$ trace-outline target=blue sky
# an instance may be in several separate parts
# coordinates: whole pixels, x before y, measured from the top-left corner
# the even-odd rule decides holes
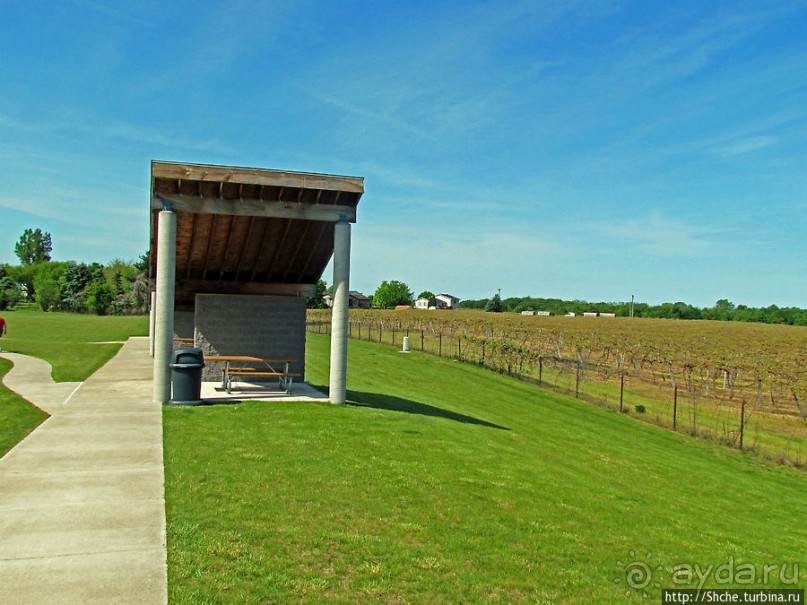
[[[149,161],[155,159],[365,176],[365,193],[353,233],[352,288],[371,294],[382,280],[402,279],[415,291],[449,292],[463,298],[526,295],[608,301],[685,302],[709,307],[720,297],[751,306],[807,306],[807,3],[798,1],[722,1],[454,2],[312,1],[252,2],[65,0],[0,1],[0,262],[16,262],[13,245],[27,226],[52,232],[55,260],[106,261],[140,256],[148,246]]]

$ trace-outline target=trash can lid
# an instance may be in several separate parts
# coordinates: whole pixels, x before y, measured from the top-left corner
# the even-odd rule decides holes
[[[182,363],[195,362],[202,363],[204,358],[203,352],[201,348],[189,347],[182,348],[173,349],[171,362],[176,363]]]

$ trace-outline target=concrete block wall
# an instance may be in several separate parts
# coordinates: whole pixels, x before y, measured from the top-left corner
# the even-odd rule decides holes
[[[305,342],[306,300],[301,297],[274,296],[197,294],[195,300],[195,326],[194,337],[197,346],[203,349],[205,355],[244,355],[271,358],[292,358],[298,360],[290,366],[291,371],[303,375],[295,381],[304,379],[305,365]],[[221,364],[207,361],[202,378],[206,381],[221,380]]]
[[[194,338],[194,313],[190,311],[176,311],[174,314],[174,338]]]

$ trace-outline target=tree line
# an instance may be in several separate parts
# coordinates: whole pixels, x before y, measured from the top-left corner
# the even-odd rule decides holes
[[[400,305],[412,305],[416,298],[427,298],[430,306],[436,305],[436,298],[434,293],[430,291],[424,291],[415,297],[413,292],[407,284],[398,280],[384,280],[376,289],[373,294],[368,296],[370,307],[380,309],[390,309]],[[307,299],[307,307],[311,309],[321,309],[326,307],[325,294],[332,294],[332,290],[324,280],[320,279],[317,283],[315,293]]]
[[[44,311],[90,312],[101,315],[112,314],[139,314],[146,313],[150,289],[147,276],[148,264],[148,255],[144,254],[139,259],[128,261],[116,259],[104,265],[96,262],[87,264],[73,261],[55,261],[51,260],[52,242],[51,234],[37,229],[26,229],[15,246],[15,252],[20,261],[20,265],[0,264],[0,309],[12,308],[23,302],[36,304]]]
[[[759,308],[737,305],[726,299],[720,299],[714,306],[701,308],[682,302],[653,305],[638,302],[633,304],[633,313],[635,317],[651,318],[734,321],[807,326],[807,310],[795,307],[779,307],[775,305]],[[599,302],[593,303],[581,300],[573,300],[569,301],[555,298],[515,297],[500,299],[497,294],[490,298],[471,300],[463,300],[460,304],[460,308],[495,310],[506,312],[539,311],[547,311],[557,315],[565,315],[569,313],[581,314],[587,312],[612,313],[621,317],[629,317],[631,312],[631,302]]]

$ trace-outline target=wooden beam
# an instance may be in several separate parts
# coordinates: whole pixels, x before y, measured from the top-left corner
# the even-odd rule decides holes
[[[274,250],[270,261],[267,266],[267,281],[271,280],[271,278],[275,271],[275,264],[279,252],[283,247],[289,232],[293,224],[291,220],[287,220],[282,235],[277,244]]]
[[[168,179],[231,182],[236,183],[251,184],[342,191],[360,194],[364,192],[363,178],[311,173],[262,169],[164,162],[152,161],[151,173],[153,179]]]
[[[315,293],[316,285],[308,284],[296,284],[249,282],[219,282],[199,280],[184,280],[176,283],[176,289],[178,297],[181,293],[218,294],[236,294],[300,296],[308,297]]]
[[[333,228],[327,224],[322,224],[319,233],[313,246],[310,246],[309,252],[301,270],[300,271],[297,279],[299,281],[308,270],[308,268],[314,255],[318,250],[320,242],[327,229]]]
[[[221,263],[220,265],[219,280],[222,280],[225,272],[227,258],[227,254],[229,250],[229,245],[234,228],[236,217],[237,216],[231,215],[229,225],[226,231],[226,236],[224,245],[220,257]]]
[[[206,280],[209,267],[210,259],[210,254],[217,220],[218,216],[214,215],[211,218],[210,229],[207,238],[207,244],[205,253],[204,257],[204,261],[202,275]]]
[[[250,277],[250,281],[254,281],[259,265],[260,258],[262,257],[263,251],[266,244],[271,225],[270,221],[264,221],[264,231],[260,241],[258,249],[254,258],[252,270]]]
[[[242,270],[242,263],[246,249],[248,245],[252,232],[255,217],[250,217],[246,234],[244,237],[241,248],[236,265],[235,274],[237,280]]]
[[[189,278],[191,273],[193,260],[193,251],[194,243],[196,240],[196,236],[198,220],[199,215],[194,215],[191,227],[190,240],[188,251],[188,258],[187,265],[186,278]]]
[[[303,244],[306,240],[307,235],[311,222],[305,222],[303,228],[302,233],[299,235],[297,244],[291,257],[292,259],[287,264],[286,269],[281,280],[282,282],[286,282],[287,279],[293,265],[293,260],[297,258],[299,254]]]
[[[221,214],[233,216],[249,216],[294,219],[314,221],[337,222],[343,220],[356,223],[356,208],[351,206],[337,205],[310,204],[276,201],[209,198],[172,194],[153,193],[151,204],[153,209],[160,210],[167,204],[175,211],[182,212],[208,214]]]

